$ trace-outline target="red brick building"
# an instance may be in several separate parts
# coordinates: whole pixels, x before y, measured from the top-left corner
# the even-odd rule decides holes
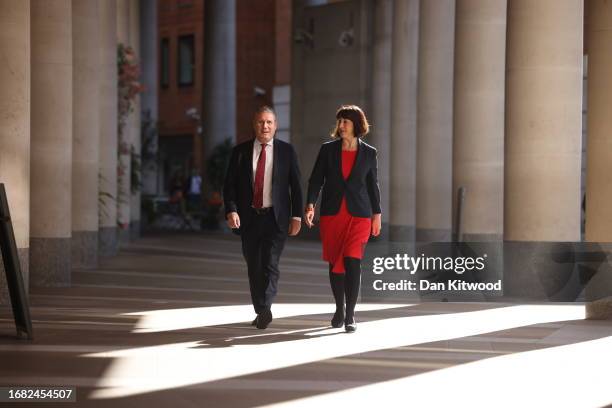
[[[201,115],[202,107],[204,61],[204,0],[160,0],[158,4],[159,72],[158,78],[159,96],[159,145],[165,180],[180,171],[185,174],[192,168],[202,169],[202,140],[198,132],[198,120],[186,113],[191,109]],[[261,105],[273,105],[274,86],[288,85],[290,81],[291,0],[236,0],[236,141],[240,142],[252,137],[251,120],[252,112]]]

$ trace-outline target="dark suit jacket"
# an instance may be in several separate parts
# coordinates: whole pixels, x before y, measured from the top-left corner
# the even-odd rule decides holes
[[[377,153],[376,149],[359,139],[357,156],[351,173],[346,181],[343,179],[341,159],[342,140],[338,139],[323,144],[320,150],[310,177],[307,196],[307,203],[316,203],[322,186],[323,188],[320,207],[320,215],[336,215],[340,209],[342,198],[346,196],[347,209],[351,215],[358,217],[370,217],[374,214],[381,214],[380,199],[380,194],[377,175]]]
[[[301,185],[301,175],[299,170],[297,156],[294,149],[290,144],[274,138],[272,190],[272,199],[276,223],[281,231],[288,231],[290,217],[301,217],[303,206],[303,197]],[[224,201],[226,217],[229,212],[238,212],[241,222],[241,229],[248,227],[253,216],[252,207],[254,179],[253,170],[253,153],[254,139],[237,145],[233,148],[224,184]]]

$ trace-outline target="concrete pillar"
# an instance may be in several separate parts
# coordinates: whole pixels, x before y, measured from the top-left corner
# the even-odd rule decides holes
[[[100,186],[99,225],[99,256],[108,256],[116,254],[118,248],[117,231],[117,151],[118,147],[117,130],[117,35],[116,24],[117,16],[115,0],[104,0],[99,2],[100,42],[99,48],[100,56],[100,90],[98,94],[100,103]]]
[[[156,159],[157,151],[157,135],[152,128],[156,123],[158,115],[158,63],[157,4],[157,0],[140,0],[140,46],[141,76],[145,90],[141,95],[141,105],[142,117],[144,121],[141,126],[146,126],[148,139],[146,145],[147,151],[141,156],[142,184],[142,193],[150,195],[158,194],[157,184],[158,164]]]
[[[381,187],[381,201],[383,228],[382,233],[383,237],[388,236],[389,215],[390,179],[390,150],[391,90],[391,44],[393,16],[393,2],[389,0],[375,2],[374,21],[373,64],[372,97],[372,115],[371,120],[373,124],[370,140],[378,150],[379,161],[378,166],[378,176]]]
[[[72,20],[73,62],[73,115],[72,194],[72,267],[93,267],[97,265],[98,245],[98,202],[99,180],[99,118],[100,114],[99,100],[96,96],[100,87],[99,76],[99,36],[98,1],[72,0],[73,16]]]
[[[127,45],[129,41],[129,26],[130,22],[129,11],[130,6],[129,4],[131,0],[116,0],[116,16],[117,22],[116,21],[117,42]]]
[[[297,151],[301,150],[300,146],[306,144],[310,135],[305,135],[304,131],[305,127],[303,113],[305,108],[304,103],[306,93],[304,87],[306,75],[305,74],[306,53],[308,52],[302,44],[296,44],[294,40],[291,51],[291,78],[290,123],[290,129],[291,141]],[[291,0],[292,12],[292,28],[291,30],[292,36],[304,29],[304,17],[305,11],[304,0]],[[305,187],[307,181],[311,170],[308,166],[304,167],[303,162],[300,162],[300,168],[302,172],[303,187]]]
[[[275,65],[274,85],[272,91],[272,101],[277,117],[277,122],[276,139],[291,142],[291,134],[290,130],[291,126],[290,116],[291,100],[291,88],[290,83],[292,74],[291,67],[293,37],[289,34],[293,31],[291,27],[293,14],[292,4],[291,0],[275,0]]]
[[[512,241],[580,241],[580,182],[582,71],[583,2],[571,0],[511,0],[508,6],[506,106],[504,239]]]
[[[414,241],[415,237],[416,213],[416,155],[417,121],[417,98],[419,43],[419,0],[393,1],[392,58],[391,81],[391,121],[390,136],[391,140],[390,159],[390,209],[389,213],[390,233],[391,240],[398,241]]]
[[[136,172],[140,180],[142,179],[141,154],[141,96],[137,95],[135,101],[134,109],[131,115],[131,150],[135,154],[134,158],[137,163],[138,167],[131,170]],[[140,0],[130,0],[129,7],[129,44],[134,50],[139,65],[142,67],[140,47]],[[141,186],[132,186],[130,182],[131,195],[130,193],[130,224],[129,229],[131,240],[140,237],[141,200]]]
[[[465,241],[498,241],[503,239],[503,202],[504,118],[506,20],[507,0],[457,0],[456,6],[454,97],[453,184],[453,217],[456,217],[457,191],[460,186],[467,188],[462,217],[462,230]]]
[[[418,102],[418,116],[416,186],[416,237],[418,241],[447,241],[451,239],[452,206],[452,148],[454,39],[455,17],[455,1],[451,0],[421,1],[420,12]]]
[[[587,122],[588,122],[587,159],[586,236],[586,240],[592,242],[612,242],[612,212],[609,207],[612,200],[612,160],[610,160],[610,150],[612,146],[612,116],[609,109],[612,104],[612,78],[610,74],[612,67],[612,51],[609,47],[609,42],[612,38],[612,5],[605,1],[590,1],[589,6],[589,30],[588,37],[589,41],[587,91],[588,99]]]
[[[158,66],[157,59],[158,49],[157,16],[157,0],[140,0],[140,25],[140,50],[141,72],[142,82],[145,86],[146,90],[141,95],[142,112],[150,111],[152,118],[158,118],[158,83],[157,78]]]
[[[586,216],[586,226],[585,237],[588,242],[612,243],[612,212],[609,207],[612,200],[612,162],[609,157],[612,146],[612,118],[609,107],[612,106],[612,79],[609,74],[612,70],[612,51],[609,46],[612,39],[612,3],[600,0],[590,0],[588,4],[587,28],[588,48],[587,106],[587,133]],[[587,299],[596,301],[587,303],[587,318],[612,318],[612,298],[609,294],[612,287],[612,282],[608,272],[607,276],[595,276],[594,281],[587,289]],[[592,290],[598,288],[603,290]]]
[[[204,158],[208,157],[214,147],[229,137],[233,142],[236,137],[236,27],[236,0],[207,0],[205,4],[204,43],[204,85],[203,106],[203,140]]]
[[[0,182],[5,184],[12,221],[25,287],[28,288],[29,277],[30,201],[30,0],[8,0],[0,2],[0,55],[4,56],[0,69]],[[8,304],[8,294],[3,263],[0,261],[0,304]]]
[[[132,141],[133,123],[133,113],[123,117],[120,111],[118,114],[118,157],[119,165],[117,180],[117,220],[120,243],[129,241],[131,185],[131,157],[130,153]],[[130,46],[130,4],[131,0],[117,0],[117,42],[125,46]]]
[[[32,39],[31,66],[31,96],[32,100],[31,123],[31,179],[30,272],[31,284],[35,286],[70,286],[71,263],[72,135],[72,0],[31,0]]]
[[[577,275],[565,264],[553,261],[561,254],[571,254],[573,242],[580,241],[580,195],[582,116],[583,2],[572,0],[513,0],[508,2],[507,35],[505,150],[504,171],[504,238],[506,242],[504,254],[504,295],[521,299],[550,300],[561,298],[569,291],[575,294],[580,290]]]

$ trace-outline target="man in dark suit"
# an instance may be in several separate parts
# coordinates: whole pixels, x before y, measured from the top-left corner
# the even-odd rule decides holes
[[[226,219],[229,227],[241,234],[243,254],[247,264],[251,298],[257,316],[252,324],[261,329],[265,329],[272,320],[271,305],[276,294],[279,275],[278,263],[287,237],[297,235],[301,226],[301,215],[303,202],[301,184],[301,179],[296,152],[290,144],[274,138],[277,125],[274,111],[268,107],[262,107],[255,113],[253,123],[255,139],[237,145],[233,148],[224,186],[224,199]]]

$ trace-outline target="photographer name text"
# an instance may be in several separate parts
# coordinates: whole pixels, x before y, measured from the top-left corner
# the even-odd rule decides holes
[[[402,280],[394,282],[387,282],[380,279],[373,281],[373,289],[377,291],[464,291],[502,291],[502,281],[490,282],[469,282],[458,279],[450,280],[443,282],[434,282],[424,279],[418,281]]]

